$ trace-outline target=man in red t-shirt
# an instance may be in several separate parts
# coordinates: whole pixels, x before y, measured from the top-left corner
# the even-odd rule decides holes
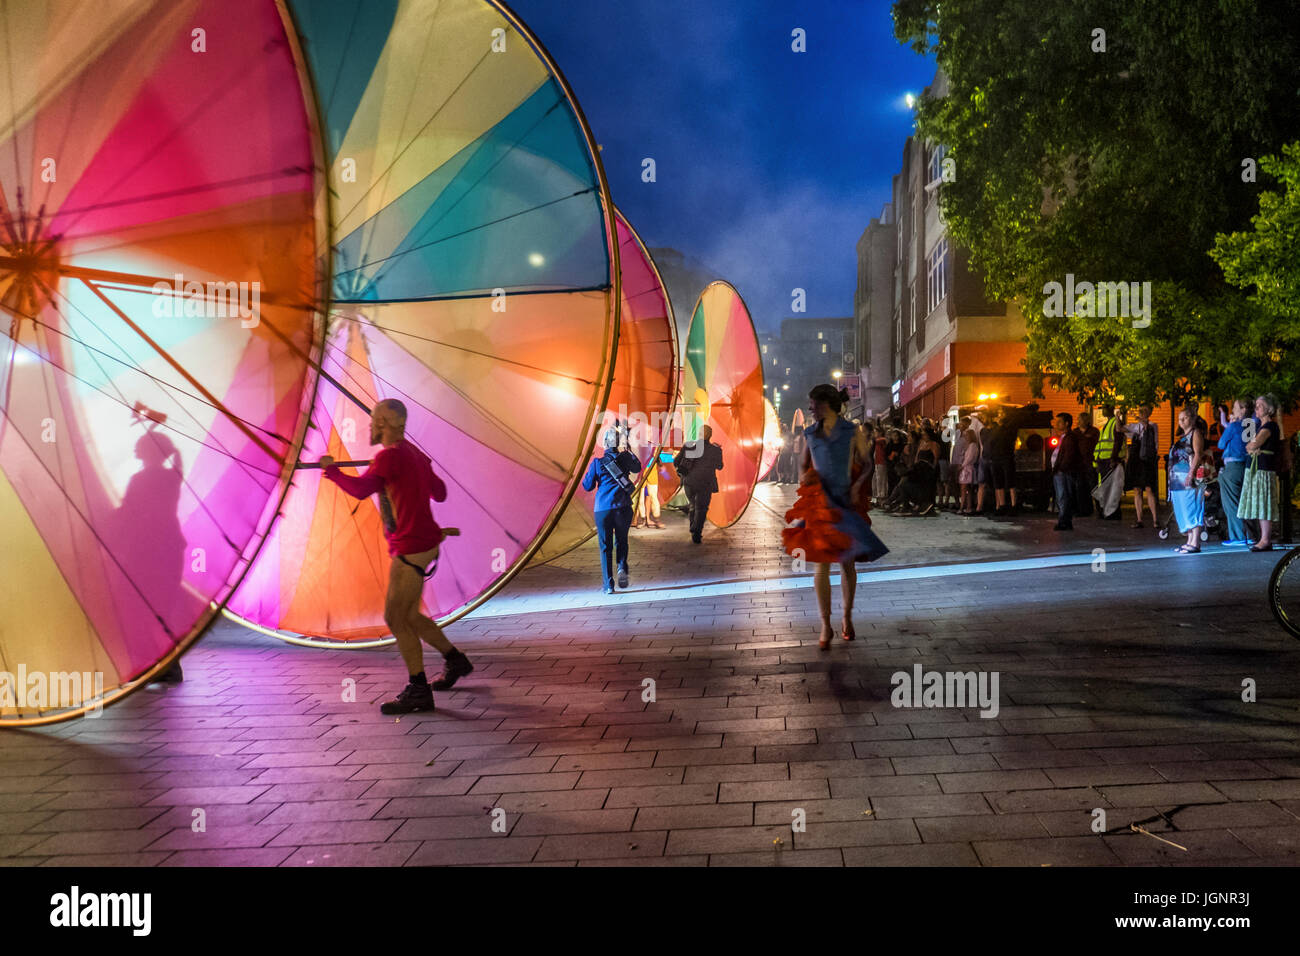
[[[429,458],[403,436],[407,414],[405,406],[393,398],[376,403],[371,416],[371,443],[384,445],[362,476],[345,475],[328,455],[320,460],[325,476],[349,495],[361,499],[377,494],[392,557],[384,615],[410,673],[410,682],[397,698],[381,705],[381,713],[388,715],[434,710],[433,691],[448,689],[474,669],[468,658],[448,641],[440,627],[419,609],[424,582],[434,571],[443,534],[433,516],[428,500],[446,501],[446,484],[433,472]],[[425,675],[421,639],[441,652],[445,660],[443,672],[430,684]]]

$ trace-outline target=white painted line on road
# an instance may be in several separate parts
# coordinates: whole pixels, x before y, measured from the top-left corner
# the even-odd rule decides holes
[[[471,620],[567,610],[589,610],[628,604],[671,602],[738,595],[780,592],[813,587],[811,574],[791,575],[782,577],[736,581],[685,583],[667,587],[620,591],[615,597],[607,596],[593,588],[593,594],[571,592],[513,596],[508,593],[501,594],[463,618]],[[1013,560],[958,563],[873,570],[859,569],[858,588],[894,581],[912,581],[955,576],[1090,565],[1095,561],[1092,551],[1082,553],[1055,555]],[[1184,560],[1219,555],[1242,555],[1245,548],[1217,548],[1194,555],[1178,554],[1166,546],[1132,551],[1105,551],[1105,562],[1109,564],[1177,558]],[[834,571],[831,579],[838,579],[839,573]]]

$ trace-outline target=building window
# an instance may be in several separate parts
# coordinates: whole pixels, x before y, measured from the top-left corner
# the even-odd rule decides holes
[[[827,353],[828,347],[826,343],[822,343],[821,351],[823,354]]]
[[[929,167],[929,177],[928,182],[932,183],[942,179],[942,165],[943,159],[946,154],[946,146],[940,145],[934,148],[932,152]]]
[[[818,331],[817,336],[818,340],[822,340],[824,337],[823,332]]]
[[[762,354],[766,355],[768,351],[768,347],[765,343],[763,346],[762,344],[761,350]]]
[[[945,297],[947,293],[949,266],[949,245],[946,237],[938,242],[927,257],[927,271],[928,311],[933,311]]]
[[[915,284],[913,284],[910,293],[910,312],[909,335],[915,335],[917,330],[917,298],[915,292]]]
[[[785,370],[785,375],[788,376],[791,370],[788,366]]]

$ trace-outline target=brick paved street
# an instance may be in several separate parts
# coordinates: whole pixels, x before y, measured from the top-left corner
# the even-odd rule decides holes
[[[429,715],[383,718],[375,707],[405,680],[395,649],[321,651],[282,644],[224,622],[186,657],[184,685],[148,688],[95,719],[0,735],[0,857],[9,865],[206,864],[851,865],[1288,864],[1300,861],[1300,645],[1273,625],[1262,590],[1274,556],[1228,552],[1176,557],[1151,533],[1081,519],[1076,537],[1062,542],[1043,517],[995,524],[982,520],[877,518],[876,528],[894,553],[860,576],[856,642],[818,651],[815,602],[807,574],[794,575],[776,542],[788,489],[766,486],[739,525],[691,547],[681,517],[666,511],[668,530],[633,532],[633,592],[609,599],[595,591],[594,544],[525,574],[503,594],[449,631],[478,668]],[[928,670],[997,671],[1001,710],[987,720],[974,709],[892,707],[890,676],[917,664]],[[1245,678],[1256,681],[1258,702],[1241,701]],[[1105,809],[1105,834],[1092,832],[1093,808]],[[356,680],[356,704],[340,699],[347,678]],[[655,680],[656,702],[642,702],[643,679]],[[806,831],[791,831],[795,809],[806,812]],[[1105,573],[1094,572],[1094,547],[1105,550]],[[1002,562],[957,570],[954,562]]]

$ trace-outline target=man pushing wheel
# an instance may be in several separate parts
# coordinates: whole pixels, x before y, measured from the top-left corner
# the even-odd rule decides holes
[[[371,417],[370,443],[383,445],[364,475],[345,475],[328,455],[319,460],[325,476],[352,497],[363,499],[377,493],[392,560],[383,617],[393,634],[410,676],[408,686],[394,699],[380,705],[385,716],[434,710],[433,690],[446,690],[474,669],[468,658],[448,641],[441,628],[420,610],[424,581],[434,573],[444,532],[434,520],[429,501],[446,501],[446,484],[433,472],[429,458],[403,436],[408,413],[402,401],[387,398],[374,406]],[[438,650],[444,657],[444,669],[430,685],[424,671],[422,640]]]

